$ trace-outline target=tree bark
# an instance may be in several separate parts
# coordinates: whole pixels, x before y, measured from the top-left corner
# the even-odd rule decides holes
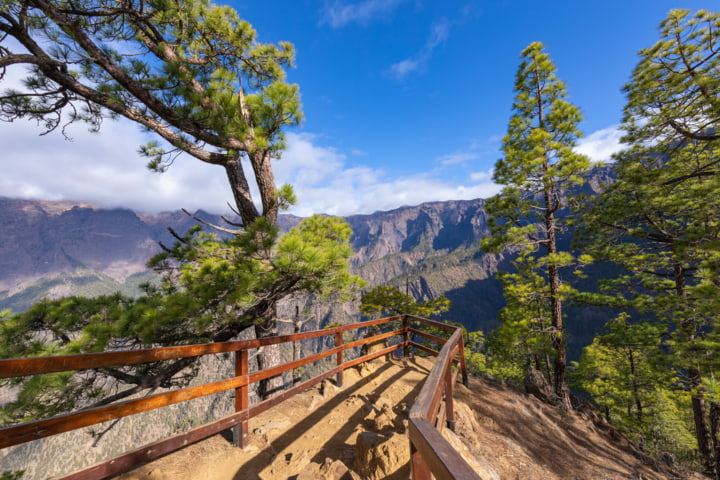
[[[631,347],[628,351],[632,380],[632,388],[634,400],[637,412],[636,416],[639,422],[643,422],[643,415],[642,404],[640,396],[636,373],[636,369],[633,351]]]
[[[710,435],[712,440],[714,453],[714,466],[715,470],[714,473],[716,480],[720,480],[720,404],[716,402],[710,402]]]
[[[259,322],[255,325],[256,339],[278,336],[278,326],[276,318],[276,306],[274,302],[262,316]],[[264,347],[262,352],[258,357],[260,371],[277,366],[281,364],[281,358],[280,345],[269,345]],[[260,381],[258,385],[258,395],[260,399],[268,399],[280,392],[284,386],[281,374],[276,376]]]
[[[551,342],[555,352],[554,365],[554,384],[555,392],[563,406],[568,409],[572,409],[569,389],[566,377],[566,348],[564,336],[564,323],[562,313],[562,304],[560,296],[561,279],[558,266],[552,260],[548,266],[548,280],[550,289],[551,309]],[[545,223],[547,234],[546,248],[549,255],[557,254],[556,223],[554,215],[555,207],[552,200],[552,192],[546,189],[544,193],[546,214]]]
[[[696,437],[698,445],[698,449],[707,472],[717,478],[717,464],[713,457],[711,433],[706,420],[707,412],[704,393],[699,389],[702,383],[699,370],[692,368],[688,371],[690,378],[692,387],[696,390],[693,394],[692,399],[692,406]]]

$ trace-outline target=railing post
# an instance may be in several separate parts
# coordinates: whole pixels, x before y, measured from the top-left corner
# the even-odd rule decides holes
[[[410,350],[409,341],[409,322],[406,314],[403,318],[402,323],[404,332],[403,335],[403,343],[404,341],[403,353],[404,357],[408,358]]]
[[[343,370],[341,369],[336,376],[336,384],[338,387],[342,387],[343,381]],[[341,331],[336,334],[336,339],[335,343],[336,347],[342,346],[343,342],[343,335]],[[337,366],[341,367],[343,363],[343,350],[340,350],[337,354]]]
[[[459,345],[460,365],[463,385],[467,388],[469,388],[469,384],[467,370],[465,354],[464,347],[464,342],[462,336],[460,338]]]
[[[411,480],[432,480],[432,475],[428,466],[424,460],[421,454],[414,445],[411,440],[410,444],[411,450]]]
[[[249,423],[247,419],[239,422],[233,429],[233,434],[235,446],[243,449],[247,447],[249,443]],[[235,376],[247,376],[249,372],[248,364],[249,354],[246,349],[235,351]],[[235,411],[239,412],[249,408],[249,385],[244,385],[235,389]]]
[[[454,410],[454,402],[453,398],[454,388],[453,380],[454,376],[451,368],[452,362],[451,362],[447,369],[444,380],[446,419],[446,424],[448,428],[454,432],[455,431]],[[454,355],[450,355],[449,359],[454,358]]]

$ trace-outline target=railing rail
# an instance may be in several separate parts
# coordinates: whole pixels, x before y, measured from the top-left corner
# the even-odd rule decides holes
[[[235,369],[233,378],[97,407],[11,426],[0,429],[0,448],[7,447],[208,395],[230,390],[235,390],[235,413],[178,435],[154,443],[63,477],[74,480],[103,478],[119,473],[230,428],[234,428],[238,445],[244,448],[248,443],[248,423],[249,419],[332,376],[342,385],[342,370],[393,352],[402,347],[406,356],[411,346],[439,356],[410,413],[410,432],[414,479],[430,478],[430,472],[440,479],[480,478],[464,475],[461,465],[445,472],[446,463],[437,457],[451,458],[454,463],[460,462],[470,468],[435,429],[438,418],[446,418],[449,426],[453,427],[452,389],[458,373],[467,381],[461,329],[408,314],[308,332],[258,339],[196,345],[154,348],[129,351],[0,360],[0,378],[111,367],[202,356],[221,353],[234,353]],[[313,355],[262,371],[249,373],[249,350],[260,347],[321,337],[335,336],[335,346]],[[272,398],[249,406],[249,385],[334,355],[337,366],[317,376],[291,387]],[[402,320],[403,328],[345,343],[342,333]],[[349,349],[395,336],[402,336],[399,343],[352,360],[345,360],[344,352]],[[454,332],[448,340],[409,326],[411,320],[430,326]],[[445,345],[439,352],[410,340],[411,333]],[[460,369],[453,374],[450,366],[459,362]],[[445,409],[438,415],[443,396]]]

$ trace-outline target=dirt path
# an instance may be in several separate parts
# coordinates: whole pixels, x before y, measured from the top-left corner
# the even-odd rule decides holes
[[[217,435],[118,477],[124,480],[247,480],[251,479],[314,480],[409,479],[409,445],[406,431],[408,409],[432,366],[432,360],[417,357],[413,359],[376,360],[362,370],[350,369],[345,372],[344,387],[338,390],[330,381],[297,396],[250,420],[251,444],[244,451],[233,447],[228,436]],[[596,414],[564,411],[544,403],[512,386],[490,380],[471,378],[469,389],[459,384],[456,389],[456,432],[444,430],[443,434],[485,480],[635,480],[704,479],[698,474],[676,472],[645,457],[623,436]]]
[[[366,368],[345,370],[343,388],[339,389],[329,382],[296,396],[250,420],[250,446],[242,451],[231,444],[229,435],[217,435],[150,463],[118,477],[123,480],[207,480],[288,479],[359,478],[356,474],[356,446],[358,435],[368,432],[382,434],[397,457],[378,478],[409,478],[409,453],[404,421],[407,417],[407,406],[411,404],[432,366],[432,361],[421,357],[410,361],[395,358],[391,361],[375,360]]]

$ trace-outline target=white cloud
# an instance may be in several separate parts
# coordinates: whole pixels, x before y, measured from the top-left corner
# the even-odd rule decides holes
[[[470,179],[474,182],[483,182],[481,183],[491,182],[493,177],[494,169],[491,169],[487,171],[472,172],[470,175]]]
[[[431,26],[430,32],[423,46],[414,54],[410,57],[393,64],[386,71],[389,76],[397,80],[403,80],[410,74],[424,71],[434,52],[437,47],[446,41],[449,36],[451,23],[446,18],[442,18]]]
[[[579,140],[575,150],[580,153],[587,155],[593,162],[603,162],[612,161],[612,155],[622,150],[624,146],[619,142],[623,134],[618,125],[614,125],[597,131]]]
[[[401,80],[420,69],[421,65],[417,60],[411,59],[406,59],[391,65],[388,69],[388,73],[391,77],[396,79]]]
[[[442,43],[447,40],[450,30],[450,24],[448,20],[443,18],[439,21],[435,23],[431,27],[431,31],[427,41],[426,48],[431,50],[435,48]]]
[[[337,0],[326,5],[322,22],[328,24],[333,28],[340,28],[352,23],[357,23],[363,25],[367,24],[379,17],[385,16],[406,0],[367,0],[355,3],[349,3]]]
[[[428,201],[481,198],[493,195],[499,190],[487,174],[465,184],[456,184],[441,179],[432,173],[418,173],[391,179],[384,171],[364,166],[350,167],[345,166],[345,155],[335,149],[316,145],[318,138],[309,134],[288,134],[288,148],[276,168],[278,181],[291,183],[295,188],[299,201],[290,212],[302,216],[318,212],[336,215],[345,215],[391,209],[404,205],[413,205]]]
[[[461,164],[472,160],[476,160],[480,157],[478,153],[472,152],[459,152],[457,153],[444,155],[436,159],[441,165],[452,165]]]
[[[223,169],[188,157],[180,157],[164,174],[152,173],[145,168],[146,160],[137,153],[137,147],[146,140],[138,127],[126,121],[107,122],[100,134],[90,134],[80,124],[71,127],[72,142],[65,140],[57,131],[39,138],[40,129],[30,122],[18,121],[0,127],[0,142],[3,146],[2,166],[3,174],[0,178],[0,196],[55,200],[73,200],[93,202],[103,207],[126,207],[149,213],[182,208],[226,212],[228,203],[232,198]],[[341,215],[367,213],[430,201],[477,198],[492,195],[497,189],[488,178],[479,178],[460,185],[440,179],[432,173],[417,173],[393,179],[383,171],[365,166],[349,167],[346,163],[346,155],[335,148],[319,145],[319,138],[310,134],[288,133],[288,148],[274,166],[277,182],[293,184],[300,202],[290,212],[302,216],[318,212]]]
[[[105,207],[126,207],[147,212],[174,210],[183,207],[192,210],[201,209],[220,213],[228,211],[226,205],[232,198],[223,169],[188,157],[181,157],[163,174],[149,172],[145,167],[146,160],[137,153],[137,147],[145,141],[143,133],[129,121],[107,122],[100,134],[90,134],[80,125],[73,125],[70,131],[75,140],[68,142],[57,131],[39,138],[40,127],[25,121],[1,124],[0,136],[3,152],[0,162],[3,174],[0,178],[0,196],[57,200],[63,199],[93,202]],[[274,166],[277,182],[293,184],[300,202],[289,212],[303,216],[318,212],[340,215],[367,213],[430,201],[481,198],[486,198],[498,192],[500,188],[492,182],[492,171],[471,171],[463,163],[492,152],[465,151],[440,157],[441,169],[393,176],[382,170],[363,165],[349,166],[345,152],[322,144],[322,138],[306,133],[288,133],[287,139],[288,148]],[[596,160],[606,159],[620,148],[618,127],[610,127],[593,133],[581,141],[578,150]],[[441,174],[446,174],[450,164],[460,169],[462,181],[447,180]]]
[[[21,198],[61,199],[91,201],[105,207],[122,206],[149,212],[177,209],[181,207],[192,209],[201,208],[216,211],[226,211],[225,203],[231,198],[222,167],[204,164],[190,157],[179,158],[165,174],[152,173],[145,167],[147,160],[137,153],[138,146],[146,141],[138,126],[126,121],[106,122],[100,134],[89,133],[83,125],[72,125],[68,131],[74,140],[68,141],[57,131],[41,137],[42,129],[31,122],[16,121],[12,123],[3,123],[0,129],[0,142],[3,146],[2,166],[3,174],[0,178],[0,195]]]

